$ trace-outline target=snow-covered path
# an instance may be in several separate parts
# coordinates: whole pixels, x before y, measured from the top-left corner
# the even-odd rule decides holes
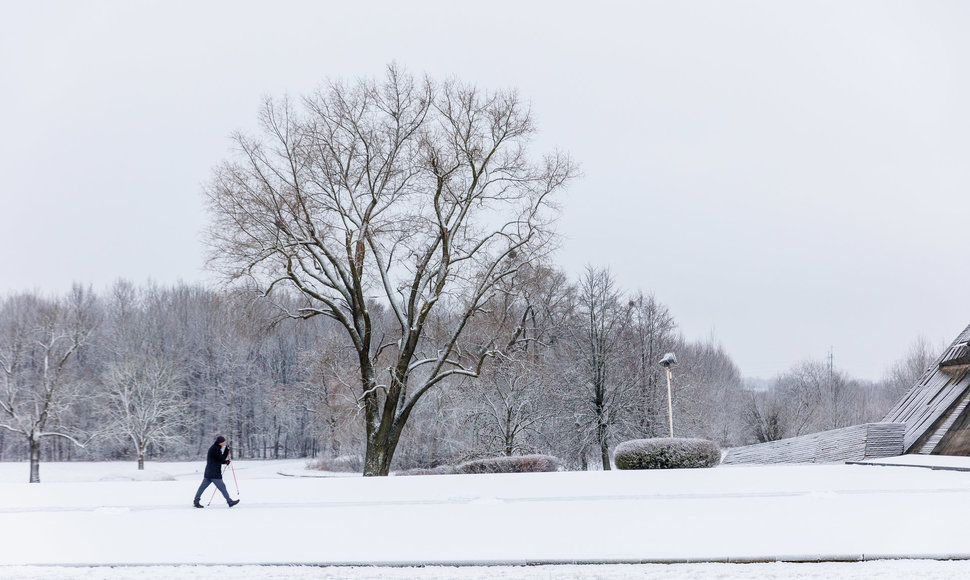
[[[135,470],[131,464],[44,464],[41,471],[44,483],[32,485],[17,481],[27,474],[24,464],[0,464],[0,561],[2,578],[17,565],[215,565],[222,564],[397,565],[550,564],[792,560],[799,561],[970,556],[970,473],[913,468],[846,465],[730,467],[694,470],[362,478],[283,477],[280,473],[308,476],[300,462],[239,462],[235,464],[243,503],[230,510],[219,497],[207,510],[191,509],[191,498],[200,478],[200,464],[150,464],[147,481],[118,481]],[[667,577],[682,570],[704,571],[680,566],[593,566],[509,568],[494,568],[461,568],[463,575],[448,575],[440,565],[423,569],[434,576],[419,576],[414,568],[361,568],[352,577],[413,578],[544,577]],[[838,577],[879,566],[943,570],[940,577],[970,576],[970,562],[842,563]],[[244,577],[325,577],[336,568],[231,568],[250,571]],[[96,568],[108,579],[112,570],[148,579],[167,570],[151,566],[134,568]],[[713,565],[733,574],[767,573],[780,564]],[[815,564],[785,564],[785,577],[813,578]],[[54,574],[58,568],[18,568],[18,577],[45,571]],[[79,577],[84,568],[71,568],[68,577]]]
[[[444,566],[391,568],[385,567],[237,566],[160,566],[138,567],[16,567],[0,568],[4,578],[27,580],[195,580],[202,578],[228,578],[244,580],[572,580],[586,579],[607,580],[844,580],[957,580],[970,578],[970,561],[882,560],[871,562],[841,563],[826,562],[822,563],[684,564],[507,566],[481,567],[448,567]]]

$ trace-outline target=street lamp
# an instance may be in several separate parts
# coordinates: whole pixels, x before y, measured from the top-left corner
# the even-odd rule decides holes
[[[673,438],[672,406],[671,389],[671,372],[670,367],[677,364],[677,360],[675,354],[672,352],[668,352],[660,359],[660,364],[666,369],[668,398],[668,413],[670,432],[670,437]]]

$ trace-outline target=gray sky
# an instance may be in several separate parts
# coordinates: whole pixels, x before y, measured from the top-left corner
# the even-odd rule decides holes
[[[649,291],[670,307],[687,338],[716,337],[748,376],[771,377],[805,358],[823,359],[832,348],[836,365],[861,378],[878,379],[920,334],[933,342],[950,341],[970,322],[970,256],[967,224],[970,217],[970,2],[893,2],[453,2],[32,2],[0,1],[0,293],[22,290],[63,291],[75,280],[102,289],[120,276],[139,283],[210,280],[203,269],[201,185],[229,151],[231,131],[252,128],[263,95],[304,94],[331,77],[380,76],[390,60],[440,79],[453,75],[489,88],[516,87],[531,101],[540,131],[535,151],[563,148],[582,164],[584,176],[569,189],[559,230],[566,238],[557,262],[576,278],[586,264],[609,266],[624,289]]]

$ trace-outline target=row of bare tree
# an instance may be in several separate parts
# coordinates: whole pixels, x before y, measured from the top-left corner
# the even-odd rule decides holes
[[[218,432],[229,436],[237,456],[255,458],[356,456],[362,465],[366,437],[357,358],[336,324],[323,318],[297,322],[282,316],[279,307],[252,295],[187,286],[139,288],[120,281],[102,295],[77,287],[64,297],[17,294],[0,300],[0,460],[30,459],[30,480],[38,481],[40,459],[136,459],[141,469],[146,458],[196,458]],[[657,362],[664,352],[676,351],[681,364],[673,368],[673,419],[676,436],[706,437],[726,446],[769,440],[878,419],[898,395],[917,379],[934,355],[922,340],[882,384],[865,384],[819,362],[800,362],[765,391],[744,389],[740,371],[715,341],[690,342],[681,337],[669,309],[650,295],[620,292],[608,271],[589,268],[576,284],[556,269],[542,267],[522,272],[507,306],[482,315],[470,332],[484,342],[500,335],[510,337],[477,378],[454,376],[440,382],[415,409],[395,460],[395,468],[431,466],[485,456],[550,453],[574,468],[610,468],[611,447],[622,440],[668,435],[667,387],[663,369]],[[393,315],[384,312],[373,320],[379,334],[395,323]]]

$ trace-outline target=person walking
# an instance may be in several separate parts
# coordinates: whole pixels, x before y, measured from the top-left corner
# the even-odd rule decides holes
[[[204,477],[201,484],[196,492],[193,505],[197,508],[204,508],[200,501],[202,495],[207,487],[212,483],[222,493],[230,508],[239,503],[238,499],[232,500],[222,479],[222,465],[230,465],[230,452],[225,437],[219,435],[212,446],[208,449]]]

